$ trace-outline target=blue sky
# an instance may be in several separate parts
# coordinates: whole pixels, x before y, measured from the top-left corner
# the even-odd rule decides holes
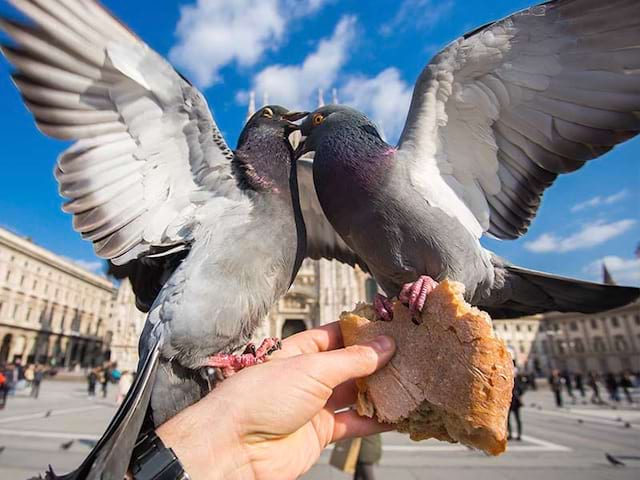
[[[256,90],[259,105],[266,92],[271,103],[281,103],[292,108],[313,108],[317,102],[317,88],[323,88],[327,102],[335,87],[339,100],[365,110],[382,128],[390,141],[395,141],[403,124],[414,80],[433,54],[463,32],[532,4],[526,1],[408,0],[401,1],[315,0],[191,0],[158,2],[149,0],[104,0],[106,5],[158,52],[169,57],[179,70],[201,87],[229,144],[234,147],[246,113],[248,91]],[[512,242],[484,241],[487,247],[523,266],[586,279],[598,279],[600,262],[604,259],[620,283],[640,285],[640,260],[633,256],[640,237],[640,140],[634,139],[571,175],[562,176],[545,195],[541,209],[527,236]],[[71,229],[71,218],[60,210],[61,201],[52,173],[56,157],[66,145],[39,134],[9,79],[10,67],[3,58],[0,63],[0,97],[3,106],[0,121],[3,169],[0,178],[0,224],[29,237],[43,246],[95,269],[99,265],[90,245]],[[0,6],[0,15],[15,15],[4,1]]]

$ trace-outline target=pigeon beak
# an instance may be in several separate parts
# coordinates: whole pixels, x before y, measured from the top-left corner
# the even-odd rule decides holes
[[[296,129],[289,134],[288,139],[294,151],[295,152],[298,148],[303,138],[300,130]]]
[[[289,112],[282,115],[282,118],[290,122],[293,122],[301,119],[305,117],[310,113],[308,112],[300,111],[302,112]],[[300,127],[296,125],[296,127],[298,127],[299,128]]]

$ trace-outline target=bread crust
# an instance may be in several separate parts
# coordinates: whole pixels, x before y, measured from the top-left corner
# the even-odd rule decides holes
[[[357,382],[359,391],[357,408],[360,415],[375,416],[382,422],[396,424],[398,431],[409,433],[413,440],[432,438],[452,442],[459,442],[482,450],[492,455],[498,455],[506,449],[506,423],[513,387],[513,367],[511,357],[503,341],[495,337],[489,315],[469,305],[463,299],[464,288],[462,284],[445,280],[428,296],[420,325],[413,324],[409,310],[399,302],[394,303],[394,317],[391,322],[375,321],[375,312],[371,305],[360,304],[351,312],[342,313],[340,324],[345,345],[365,342],[383,334],[393,337],[397,345],[396,353],[388,365],[378,372]]]

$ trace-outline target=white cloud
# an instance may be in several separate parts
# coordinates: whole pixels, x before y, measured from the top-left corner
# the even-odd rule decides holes
[[[602,280],[602,264],[604,263],[611,274],[615,282],[622,285],[640,285],[640,258],[623,258],[616,256],[606,256],[590,263],[582,270],[595,280]]]
[[[411,100],[412,88],[403,81],[398,70],[394,68],[387,68],[374,77],[370,78],[359,76],[351,77],[340,90],[342,103],[350,105],[366,113],[380,127],[384,134],[392,143],[396,141],[403,127]]]
[[[416,29],[424,29],[433,27],[449,14],[454,5],[454,0],[404,0],[393,18],[380,27],[380,33],[386,36],[391,35],[396,31],[400,30],[404,30],[409,26]]]
[[[226,65],[234,62],[241,66],[251,66],[258,62],[266,50],[278,48],[285,35],[287,25],[293,20],[314,13],[329,0],[198,0],[195,4],[181,7],[179,21],[176,28],[177,42],[168,54],[171,61],[186,72],[199,86],[206,87],[220,81],[219,70]]]
[[[620,201],[628,196],[628,191],[625,189],[613,194],[605,197],[597,196],[577,204],[572,207],[571,210],[573,213],[589,208],[595,207],[601,205],[610,205],[616,203]]]
[[[336,27],[332,36],[321,41],[315,51],[308,55],[300,65],[274,65],[266,68],[256,75],[253,82],[253,89],[260,95],[266,92],[269,96],[270,102],[282,104],[292,109],[308,108],[314,106],[311,99],[315,96],[318,88],[328,89],[336,81],[338,74],[348,57],[348,49],[355,35],[356,25],[356,18],[352,16],[344,16]],[[240,92],[237,97],[240,101],[246,97],[246,92]]]
[[[599,221],[584,225],[581,230],[569,236],[563,237],[547,233],[543,234],[536,239],[524,244],[524,248],[535,253],[557,252],[559,253],[594,247],[620,235],[635,225],[636,221],[631,219],[627,219],[609,223]]]

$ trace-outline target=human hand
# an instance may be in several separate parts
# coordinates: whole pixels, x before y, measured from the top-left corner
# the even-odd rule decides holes
[[[354,379],[369,375],[386,364],[393,355],[395,347],[392,338],[380,337],[367,344],[344,348],[338,322],[301,333],[283,341],[282,349],[274,354],[269,362],[245,369],[226,380],[200,402],[185,410],[158,429],[157,433],[166,445],[172,448],[193,480],[208,479],[293,479],[303,474],[316,462],[322,451],[329,443],[346,438],[369,435],[393,428],[358,415],[354,410],[334,412],[354,404],[357,393]]]

